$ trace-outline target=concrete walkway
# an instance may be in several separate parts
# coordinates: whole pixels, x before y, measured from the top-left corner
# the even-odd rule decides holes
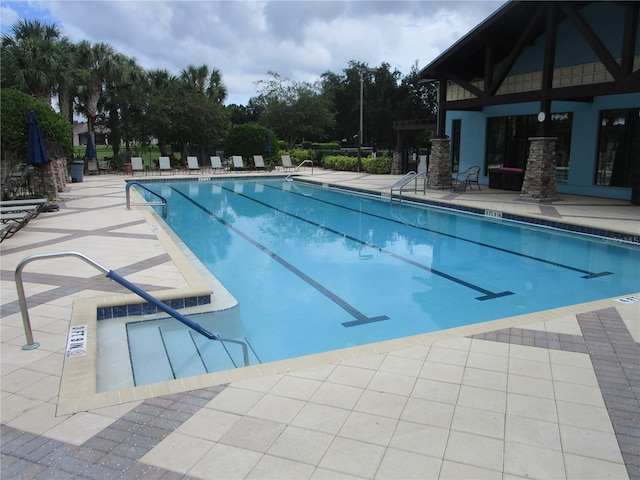
[[[415,337],[143,387],[121,388],[95,394],[95,365],[104,347],[90,337],[82,369],[75,368],[77,358],[65,358],[69,325],[96,325],[96,306],[130,302],[130,295],[91,267],[74,259],[53,259],[29,264],[23,275],[37,350],[21,350],[25,340],[13,274],[20,259],[41,252],[79,251],[162,298],[213,292],[214,308],[229,304],[222,285],[202,269],[148,208],[124,209],[124,176],[104,175],[85,177],[83,182],[70,185],[58,212],[43,213],[1,245],[1,424],[2,478],[204,478],[572,478],[640,478],[640,303],[611,299]],[[621,201],[562,195],[559,202],[540,204],[520,201],[517,194],[484,188],[479,192],[426,191],[415,194],[421,199],[617,232],[619,239],[638,242],[640,234],[640,207]],[[384,193],[398,177],[314,170],[299,175],[309,180]]]

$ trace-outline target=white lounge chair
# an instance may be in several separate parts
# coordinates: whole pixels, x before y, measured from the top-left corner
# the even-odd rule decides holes
[[[233,166],[234,170],[245,170],[245,166],[243,161],[242,156],[232,156]]]
[[[268,170],[265,166],[264,160],[262,155],[253,155],[254,162],[256,170]]]
[[[195,156],[188,156],[187,159],[188,168],[189,174],[193,171],[197,171],[201,170],[201,169],[198,162],[198,158]]]
[[[211,167],[214,171],[217,170],[223,170],[223,168],[220,156],[211,156],[210,159],[211,163]]]
[[[89,160],[87,164],[87,173],[90,174],[99,174],[98,163],[96,160]]]
[[[159,157],[159,164],[160,174],[162,174],[162,171],[166,171],[173,172],[173,170],[170,163],[170,158],[165,156],[166,157]]]
[[[136,172],[144,172],[144,168],[143,164],[142,157],[131,157],[131,162],[132,174]]]
[[[110,166],[110,160],[105,160],[101,161],[98,161],[98,169],[99,173],[106,172],[104,173],[108,173],[111,167]]]
[[[281,155],[282,165],[283,170],[291,170],[295,168],[292,163],[290,155]]]

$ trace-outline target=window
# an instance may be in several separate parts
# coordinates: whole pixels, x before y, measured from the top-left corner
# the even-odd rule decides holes
[[[451,155],[452,165],[452,172],[459,172],[460,143],[461,139],[461,119],[457,119],[453,120],[452,127]]]
[[[640,109],[611,110],[602,112],[600,125],[597,168],[595,174],[595,185],[622,187],[631,187],[633,179],[640,179]]]
[[[487,142],[486,165],[487,170],[505,167],[525,169],[529,151],[529,138],[539,135],[540,126],[536,115],[523,115],[519,116],[497,117],[488,118],[487,129]],[[551,117],[551,135],[557,138],[556,151],[556,174],[558,182],[567,182],[568,178],[570,151],[572,124],[572,113],[553,113]]]

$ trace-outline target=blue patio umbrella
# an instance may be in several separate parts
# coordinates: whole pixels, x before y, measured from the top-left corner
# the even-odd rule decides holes
[[[268,130],[265,133],[265,149],[266,153],[271,153],[271,147],[270,134]]]
[[[47,153],[44,138],[34,111],[29,111],[27,119],[28,152],[27,159],[28,164],[36,166],[42,166],[48,163],[49,159]]]
[[[86,148],[85,157],[92,159],[97,157],[96,150],[92,137],[90,133],[88,133],[87,138],[87,143]]]

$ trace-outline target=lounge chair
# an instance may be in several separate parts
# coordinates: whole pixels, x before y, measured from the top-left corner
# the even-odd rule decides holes
[[[0,206],[0,214],[27,213],[32,214],[30,215],[35,216],[39,213],[40,205],[30,204],[32,205],[12,206]]]
[[[210,159],[211,163],[211,167],[214,171],[217,170],[223,170],[223,168],[220,156],[211,156]]]
[[[479,173],[480,167],[476,166],[472,166],[466,170],[452,175],[452,189],[456,191],[464,192],[466,188],[471,186],[473,184],[477,185],[479,190],[481,190],[478,180]]]
[[[266,166],[265,165],[264,160],[262,155],[253,155],[254,162],[256,170],[267,170]]]
[[[37,199],[31,199],[9,200],[4,200],[0,201],[0,207],[16,207],[34,205],[45,205],[49,202],[48,198],[39,198]]]
[[[200,171],[201,169],[198,162],[198,158],[195,156],[188,156],[187,158],[188,170],[190,174],[191,172],[192,171]]]
[[[26,225],[33,216],[31,213],[0,213],[0,221],[2,225],[0,236],[0,242],[6,238],[9,238]]]
[[[144,172],[144,168],[143,164],[142,157],[131,157],[131,161],[132,173],[133,174],[136,172]]]
[[[234,170],[245,170],[246,168],[244,164],[242,156],[232,156],[233,166]]]
[[[50,203],[48,198],[31,199],[9,200],[0,201],[0,209],[3,213],[18,212],[32,212],[34,217],[43,212],[47,212],[59,210],[59,205]]]
[[[159,157],[159,164],[160,174],[162,174],[162,171],[168,171],[173,173],[173,170],[170,163],[170,158],[165,156],[166,157]]]
[[[291,170],[295,168],[292,163],[290,155],[281,155],[282,165],[283,170]]]
[[[110,160],[105,160],[101,161],[98,161],[98,169],[99,173],[105,172],[105,173],[110,171]]]
[[[98,163],[96,160],[89,160],[87,164],[87,172],[89,175],[94,174],[99,174]]]

